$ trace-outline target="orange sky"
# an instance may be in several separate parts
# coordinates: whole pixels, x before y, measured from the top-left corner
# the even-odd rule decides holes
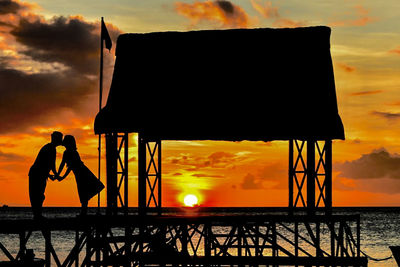
[[[346,140],[333,142],[333,205],[338,206],[398,206],[400,202],[400,148],[399,137],[400,115],[400,64],[399,2],[394,0],[379,4],[375,1],[311,1],[306,3],[254,0],[236,1],[154,1],[150,3],[114,1],[112,5],[101,1],[96,8],[79,1],[70,1],[62,8],[49,0],[23,1],[4,1],[0,10],[0,88],[2,96],[0,102],[0,204],[29,206],[27,173],[41,146],[47,143],[53,130],[74,135],[83,161],[97,175],[97,137],[93,132],[93,121],[98,109],[98,97],[99,17],[104,16],[113,41],[121,32],[150,32],[154,31],[272,27],[288,27],[326,25],[332,27],[331,48],[334,65],[339,111],[345,127]],[[288,142],[163,142],[163,206],[180,206],[186,193],[198,194],[202,206],[288,206],[287,174],[288,158]],[[45,206],[80,206],[74,179],[72,174],[62,182],[48,182]],[[130,205],[137,206],[137,159],[136,134],[131,134],[129,175]],[[105,97],[108,91],[114,62],[115,42],[111,53],[105,51]],[[58,147],[58,164],[64,149]],[[102,179],[105,180],[105,168],[103,159]],[[104,191],[100,200],[105,205]],[[89,205],[96,205],[97,200],[93,199]]]

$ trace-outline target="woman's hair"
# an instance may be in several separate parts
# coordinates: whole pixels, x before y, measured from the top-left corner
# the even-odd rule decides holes
[[[63,145],[67,148],[65,149],[69,149],[76,150],[77,149],[76,144],[76,142],[74,136],[70,135],[65,135],[64,139],[63,140]]]

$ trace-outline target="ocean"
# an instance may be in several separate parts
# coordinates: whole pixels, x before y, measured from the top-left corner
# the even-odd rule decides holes
[[[333,214],[338,215],[347,215],[360,214],[361,238],[361,250],[366,254],[375,260],[369,259],[368,266],[397,266],[397,265],[388,246],[400,246],[400,208],[396,207],[352,207],[346,208],[333,208]],[[61,261],[67,256],[74,243],[75,237],[75,232],[71,231],[55,231],[52,235],[52,239],[53,245]],[[279,213],[278,209],[260,208],[210,208],[203,212],[213,215],[238,214],[258,214]],[[33,217],[30,208],[20,207],[9,207],[7,208],[0,208],[0,220],[8,220],[29,219]],[[77,216],[80,212],[80,208],[64,208],[48,207],[44,209],[44,216],[48,218],[68,218]],[[40,232],[33,232],[27,244],[27,248],[34,250],[35,257],[40,258],[44,258],[44,240]],[[0,242],[15,256],[19,248],[18,235],[10,234],[0,234]],[[180,208],[165,208],[165,214],[174,214],[179,213]],[[97,208],[89,208],[89,214],[94,214],[98,211]],[[0,261],[7,259],[4,253],[0,250]],[[106,211],[102,207],[101,214]],[[130,212],[135,212],[135,209],[131,209]]]

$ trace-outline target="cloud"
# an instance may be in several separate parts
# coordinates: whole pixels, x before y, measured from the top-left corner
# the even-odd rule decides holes
[[[343,63],[337,62],[336,64],[338,67],[346,72],[350,73],[355,71],[356,69],[356,68],[345,63]]]
[[[244,10],[240,7],[231,3],[230,1],[220,0],[215,1],[207,0],[209,1],[201,2],[197,1],[192,4],[184,3],[179,2],[175,3],[175,9],[179,14],[188,18],[191,22],[192,27],[197,25],[202,22],[208,22],[217,23],[221,27],[225,28],[229,27],[238,28],[245,28],[249,26],[250,22],[248,16]]]
[[[95,32],[96,26],[94,23],[89,23],[84,21],[80,18],[74,18],[56,17],[48,21],[42,21],[38,19],[32,23],[24,18],[21,19],[19,25],[12,30],[11,33],[19,43],[28,47],[22,53],[30,57],[34,60],[44,62],[57,62],[69,67],[83,74],[96,74],[98,70],[98,59],[99,51],[98,36]]]
[[[287,189],[287,166],[282,164],[282,162],[278,162],[276,163],[269,163],[259,170],[256,175],[249,173],[245,176],[240,184],[241,189]]]
[[[7,153],[0,151],[0,162],[16,162],[25,160],[25,157],[14,153]]]
[[[16,14],[20,12],[18,11],[24,10],[32,9],[33,5],[27,3],[23,3],[18,1],[8,0],[1,0],[0,3],[0,15],[12,14]]]
[[[247,157],[239,152],[238,154],[227,153],[229,152],[218,151],[220,152],[215,152],[207,156],[195,157],[190,154],[183,154],[169,158],[171,164],[176,165],[189,171],[194,171],[207,168],[227,168],[232,167],[235,163],[241,161]]]
[[[353,7],[355,12],[351,15],[357,17],[355,18],[338,20],[333,22],[328,25],[334,27],[355,26],[364,26],[370,23],[377,21],[377,19],[373,17],[369,16],[369,10],[360,5],[358,5]]]
[[[9,13],[16,14],[17,12],[21,7],[17,2],[9,0],[4,0],[0,1],[0,15],[9,14]]]
[[[389,51],[389,53],[400,55],[400,46],[397,47]]]
[[[400,106],[400,101],[394,101],[396,102],[387,103],[387,105],[392,106]]]
[[[338,177],[333,180],[333,187],[335,190],[346,191],[352,191],[356,189],[356,185],[354,180]]]
[[[48,20],[32,13],[18,13],[18,9],[28,9],[28,7],[19,5],[14,1],[8,1],[13,8],[9,8],[9,12],[17,13],[17,19],[3,36],[7,42],[15,42],[13,50],[7,55],[0,58],[0,95],[0,134],[27,130],[36,125],[44,125],[54,119],[59,120],[61,112],[68,110],[82,115],[82,110],[87,107],[88,100],[92,99],[97,92],[98,82],[97,80],[100,48],[99,47],[100,23],[89,22],[80,17],[55,17]],[[105,52],[105,73],[111,73],[113,59],[111,54]],[[112,40],[115,40],[120,31],[109,23],[108,27]]]
[[[197,178],[223,178],[226,176],[220,175],[212,175],[204,173],[197,173],[190,175]]]
[[[262,183],[262,181],[258,179],[253,175],[249,173],[244,177],[244,178],[242,183],[240,185],[242,189],[248,190],[261,189],[263,188]]]
[[[400,118],[400,113],[381,112],[379,111],[372,111],[371,114],[374,115],[390,120],[396,120]]]
[[[294,21],[290,19],[284,18],[280,18],[273,22],[273,26],[275,27],[282,28],[288,28],[303,27],[308,23],[299,21]]]
[[[343,178],[336,178],[333,182],[333,189],[341,191],[359,191],[376,193],[393,194],[400,194],[400,180],[393,179],[389,178],[376,178],[368,179],[367,181],[363,180],[355,180]]]
[[[55,17],[47,21],[38,17],[34,20],[29,20],[23,17],[20,19],[19,24],[9,32],[16,40],[20,44],[27,48],[20,52],[36,61],[49,63],[56,62],[64,65],[82,74],[98,74],[98,69],[100,49],[99,44],[99,23],[87,22],[81,17]],[[110,23],[107,28],[114,41],[121,32]]]
[[[27,74],[21,71],[9,69],[0,69],[0,84],[2,84],[0,91],[1,95],[0,104],[0,133],[13,132],[23,130],[33,125],[38,124],[45,123],[48,118],[56,118],[58,113],[64,109],[77,109],[95,89],[97,82],[86,77],[83,77],[75,72],[71,72],[35,74]]]
[[[383,92],[383,90],[373,90],[371,91],[360,91],[349,94],[349,95],[353,96],[368,95],[378,94]]]
[[[207,165],[209,165],[213,167],[222,166],[226,166],[233,163],[235,160],[235,154],[224,152],[215,152],[208,156],[208,161],[206,161]]]
[[[285,27],[289,28],[300,27],[306,26],[307,22],[296,21],[286,18],[281,17],[281,16],[278,10],[278,7],[274,7],[270,1],[267,1],[262,4],[257,0],[251,0],[252,7],[262,16],[267,19],[274,19],[272,25],[275,27],[281,28]]]
[[[0,143],[0,147],[8,148],[12,148],[16,147],[16,144],[8,143]]]
[[[251,0],[251,3],[254,9],[265,18],[274,18],[276,19],[280,17],[277,7],[273,7],[271,2],[269,1],[265,2],[263,6],[260,2],[260,1],[255,0]]]
[[[343,163],[337,163],[334,165],[334,169],[340,172],[338,177],[343,177],[353,179],[379,179],[383,178],[400,179],[400,155],[396,154],[391,154],[383,148],[375,150],[368,154],[364,154],[358,159],[351,161],[347,161]]]

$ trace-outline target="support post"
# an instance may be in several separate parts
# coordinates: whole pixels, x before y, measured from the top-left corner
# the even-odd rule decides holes
[[[107,215],[114,215],[117,213],[118,197],[117,192],[118,188],[117,177],[117,158],[118,154],[117,141],[117,133],[107,133],[106,136],[106,156],[107,188]]]
[[[129,141],[128,143],[129,138],[129,134],[126,132],[124,135],[124,171],[123,175],[124,181],[124,211],[125,215],[128,215],[128,207],[129,209],[128,200],[128,195],[129,197],[128,190],[129,183],[128,177],[128,173],[129,167],[128,169],[129,161]]]
[[[289,168],[288,173],[289,179],[288,183],[289,187],[289,211],[291,215],[293,212],[294,205],[293,200],[294,191],[293,184],[294,174],[293,157],[294,153],[293,148],[293,139],[290,139],[289,142]]]
[[[326,213],[331,215],[332,211],[332,189],[333,191],[332,184],[332,140],[326,140],[325,143],[325,201]]]
[[[161,167],[162,163],[161,156],[161,140],[148,140],[141,132],[139,134],[138,156],[139,154],[138,165],[138,201],[139,213],[145,215],[149,207],[155,208],[157,213],[161,215],[161,199],[162,195],[161,180]]]
[[[307,140],[307,209],[309,214],[314,214],[315,212],[315,178],[316,180],[315,173],[315,141],[313,140]]]
[[[157,141],[158,151],[158,170],[157,174],[158,186],[158,215],[161,215],[162,207],[162,200],[161,202],[162,196],[162,179],[161,181],[162,175],[162,153],[161,140],[159,140]]]
[[[141,215],[145,215],[146,211],[146,200],[147,196],[146,191],[146,185],[147,181],[146,174],[146,167],[147,163],[146,156],[146,141],[143,133],[139,133],[138,138],[138,206],[139,214]]]

